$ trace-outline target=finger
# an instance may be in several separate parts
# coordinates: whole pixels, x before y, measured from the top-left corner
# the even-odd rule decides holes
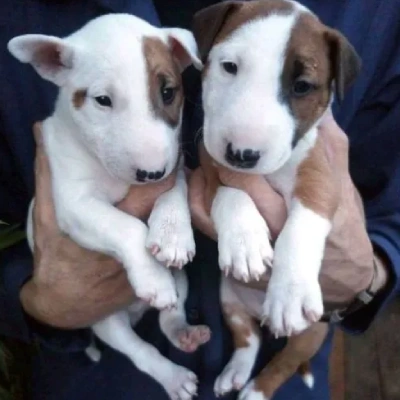
[[[193,221],[195,226],[199,229],[205,234],[216,241],[217,235],[214,228],[213,223],[206,209],[205,193],[206,185],[203,172],[201,168],[197,168],[191,175],[189,182],[189,202]]]
[[[329,107],[325,112],[319,124],[319,128],[321,128],[323,129],[333,123],[337,123],[336,122],[334,119],[334,118],[331,107]]]
[[[49,162],[44,148],[40,123],[34,125],[33,129],[35,138],[37,144],[35,164],[35,198],[34,215],[35,221],[46,227],[46,229],[55,230],[57,229],[56,219],[52,195],[51,174]]]
[[[34,137],[36,144],[38,147],[43,145],[42,126],[42,122],[40,121],[34,123],[33,128]]]
[[[345,133],[337,123],[331,111],[329,109],[322,119],[319,126],[319,135],[323,140],[327,157],[331,165],[333,165],[337,171],[338,167],[341,172],[348,172],[348,149],[349,151],[348,139]]]
[[[169,176],[161,181],[144,185],[132,185],[126,197],[116,205],[120,210],[143,220],[147,219],[153,208],[155,201],[164,193],[173,188],[175,184],[177,172],[173,171]]]

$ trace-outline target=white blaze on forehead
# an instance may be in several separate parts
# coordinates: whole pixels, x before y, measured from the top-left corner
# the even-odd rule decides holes
[[[143,38],[147,35],[160,38],[160,31],[146,22],[133,16],[121,14],[100,17],[91,21],[81,29],[67,38],[67,40],[81,50],[82,57],[77,57],[77,75],[74,83],[84,87],[86,82],[93,95],[109,94],[117,96],[120,102],[114,106],[124,108],[134,106],[138,112],[150,115],[148,103],[147,74],[142,45]]]
[[[224,41],[213,49],[211,53],[212,58],[214,52],[218,55],[219,61],[229,60],[233,56],[233,61],[238,63],[240,71],[245,81],[257,81],[259,85],[268,85],[265,89],[276,94],[280,87],[280,78],[283,68],[286,48],[296,21],[296,14],[274,14],[267,17],[256,19],[244,24],[236,30]]]
[[[225,164],[225,153],[226,143],[231,143],[234,149],[252,149],[261,153],[261,158],[253,172],[260,173],[271,173],[289,157],[296,126],[296,122],[289,107],[281,96],[281,79],[285,63],[286,51],[299,12],[293,11],[273,14],[246,22],[220,43],[215,46],[210,53],[210,66],[203,82],[203,95],[205,115],[204,134],[205,145],[210,154],[220,162]],[[238,71],[235,76],[227,74],[220,65],[225,61],[237,63]]]

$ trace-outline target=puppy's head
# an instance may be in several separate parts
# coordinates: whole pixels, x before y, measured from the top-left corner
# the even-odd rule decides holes
[[[41,35],[26,35],[14,38],[8,44],[9,51],[20,61],[31,64],[43,78],[52,81],[61,88],[56,110],[78,136],[81,141],[112,175],[128,183],[134,183],[158,180],[169,174],[176,164],[179,150],[179,136],[183,103],[183,91],[180,74],[190,63],[201,68],[201,63],[197,56],[197,47],[191,32],[181,29],[159,29],[133,16],[125,15],[107,15],[91,21],[81,29],[68,37],[63,39]]]
[[[223,2],[200,11],[194,17],[193,29],[205,67],[203,71],[203,103],[205,115],[204,128],[204,143],[209,153],[220,163],[231,168],[256,173],[268,174],[277,170],[288,160],[296,144],[314,127],[330,104],[334,87],[340,101],[345,90],[355,78],[360,68],[360,62],[356,52],[344,36],[322,24],[310,11],[295,2],[282,0],[261,0],[247,2],[233,1]]]

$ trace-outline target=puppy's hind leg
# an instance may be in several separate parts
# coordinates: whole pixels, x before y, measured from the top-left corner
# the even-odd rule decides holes
[[[173,363],[160,354],[153,346],[143,340],[131,329],[128,312],[123,311],[114,314],[107,318],[97,323],[93,326],[93,330],[99,338],[111,347],[127,356],[138,369],[154,378],[160,384],[161,384],[172,400],[191,400],[197,391],[197,378],[195,374],[187,369]]]
[[[160,327],[162,331],[173,345],[183,351],[188,352],[195,352],[199,346],[209,341],[211,334],[210,329],[204,325],[190,325],[187,323],[185,311],[184,307],[187,296],[188,288],[188,284],[186,274],[183,270],[173,270],[174,277],[178,294],[177,308],[160,310],[159,319]]]
[[[230,288],[230,284],[227,278],[222,277],[221,290],[221,297],[222,309],[225,320],[233,336],[234,348],[233,354],[229,362],[217,379],[214,385],[214,391],[217,397],[221,396],[233,391],[242,389],[249,379],[253,368],[260,345],[260,330],[252,316],[248,314],[235,294]]]
[[[313,376],[305,373],[304,367],[320,348],[327,334],[327,324],[321,323],[315,323],[298,335],[290,337],[285,348],[274,357],[268,364],[241,392],[239,396],[239,400],[270,400],[278,388],[279,388],[293,375],[298,371],[302,376],[304,382],[311,390],[313,383]]]

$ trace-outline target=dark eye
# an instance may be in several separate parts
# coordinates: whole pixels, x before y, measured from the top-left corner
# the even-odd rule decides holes
[[[111,107],[112,105],[112,103],[110,97],[106,96],[97,96],[99,97],[95,97],[96,102],[100,105],[104,107]]]
[[[223,62],[222,65],[225,71],[230,74],[235,75],[237,74],[238,69],[237,64],[236,64],[232,62]]]
[[[177,88],[168,87],[163,85],[160,90],[161,96],[164,104],[166,105],[170,105],[173,101],[175,97],[176,89]]]
[[[313,90],[316,89],[314,85],[304,80],[298,80],[294,82],[292,89],[293,93],[296,97],[300,97],[304,96],[308,94]]]

